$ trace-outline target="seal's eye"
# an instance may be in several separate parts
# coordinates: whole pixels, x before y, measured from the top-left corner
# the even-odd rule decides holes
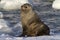
[[[27,6],[24,7],[27,8]]]

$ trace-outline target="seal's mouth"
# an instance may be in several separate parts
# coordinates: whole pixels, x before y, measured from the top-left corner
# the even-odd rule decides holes
[[[23,8],[20,10],[24,11],[27,9]]]

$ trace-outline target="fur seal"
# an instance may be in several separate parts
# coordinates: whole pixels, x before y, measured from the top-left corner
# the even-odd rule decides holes
[[[21,19],[23,30],[23,34],[21,35],[25,36],[25,35],[29,36],[33,37],[31,36],[36,36],[49,35],[50,34],[50,30],[48,26],[41,21],[37,15],[33,10],[32,6],[29,4],[27,3],[21,6],[21,15],[20,13]]]

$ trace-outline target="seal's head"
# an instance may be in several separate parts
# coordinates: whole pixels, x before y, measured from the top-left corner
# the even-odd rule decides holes
[[[32,11],[32,7],[31,4],[25,3],[27,4],[22,5],[21,7],[21,11],[26,12],[30,11],[31,9]]]

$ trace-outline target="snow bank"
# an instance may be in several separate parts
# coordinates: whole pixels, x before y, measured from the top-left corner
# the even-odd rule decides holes
[[[0,39],[1,40],[60,40],[60,35],[56,36],[57,35],[53,36],[45,36],[33,37],[11,37],[4,35],[3,37],[1,34]]]

